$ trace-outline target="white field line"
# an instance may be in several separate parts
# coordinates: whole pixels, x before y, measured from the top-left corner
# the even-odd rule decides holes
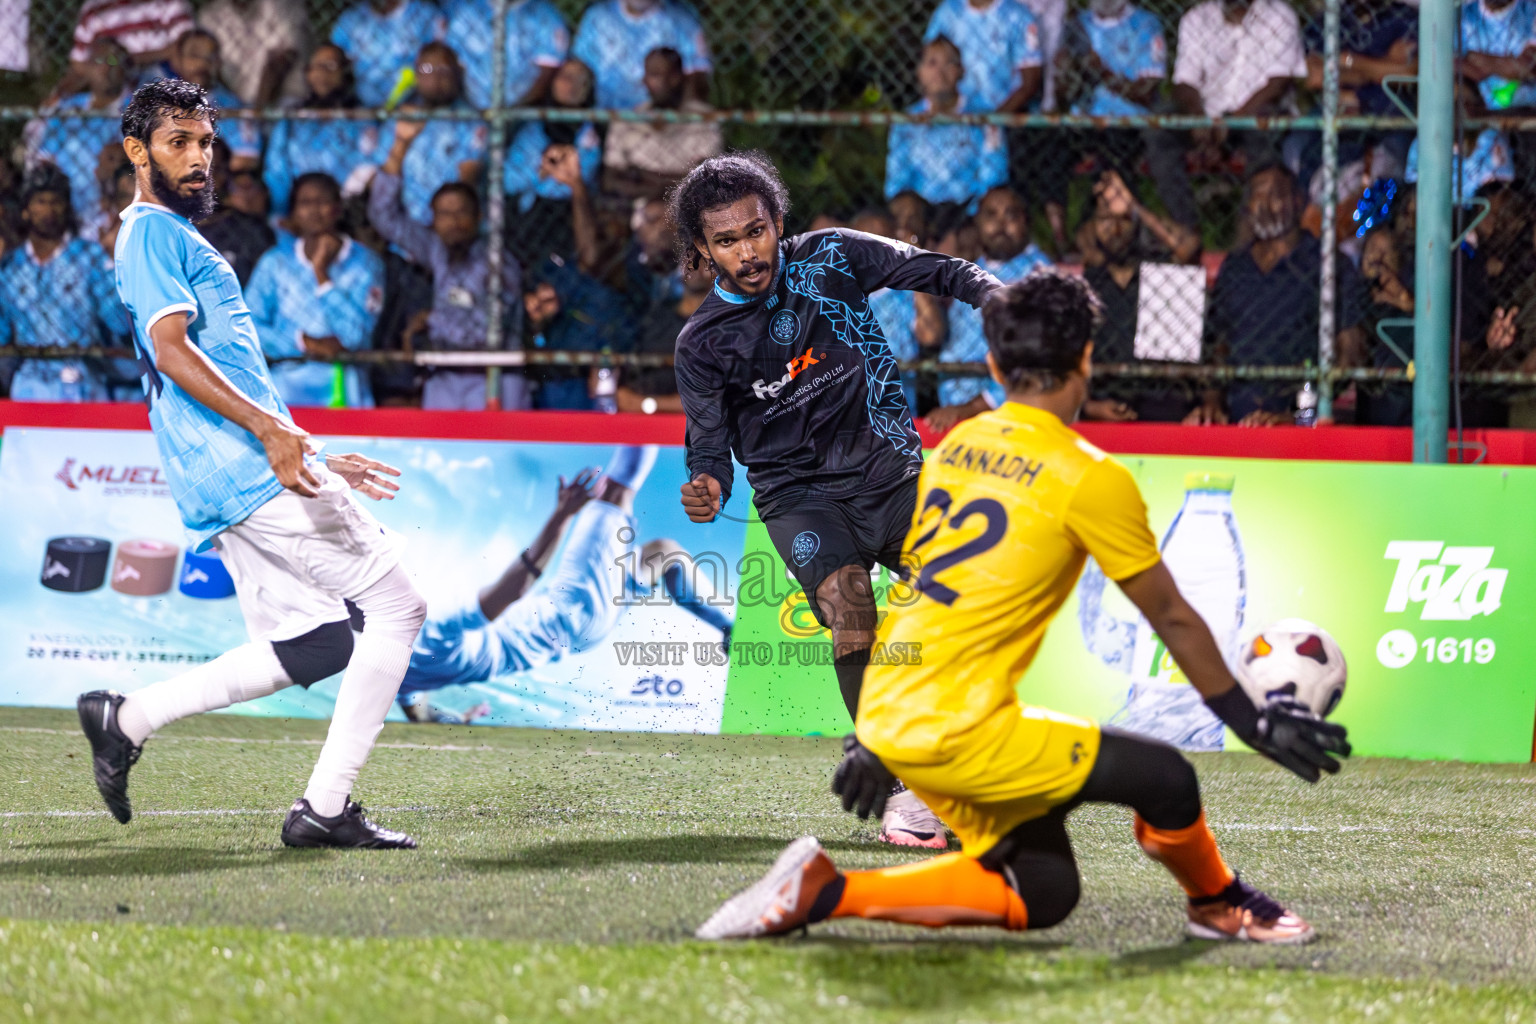
[[[211,817],[280,815],[287,813],[288,807],[273,810],[257,809],[151,810],[134,812],[134,817]],[[82,818],[109,817],[109,812],[103,810],[93,811],[48,810],[44,811],[22,811],[0,812],[0,819],[27,818]],[[367,813],[415,812],[436,810],[428,807],[384,807],[372,809]]]
[[[845,822],[848,815],[838,811],[816,812],[777,812],[760,810],[731,812],[644,810],[559,807],[503,808],[479,805],[472,808],[477,813],[507,813],[524,816],[664,818],[704,820],[737,819],[766,820],[823,820]],[[1465,826],[1437,827],[1366,824],[1329,826],[1252,822],[1211,822],[1212,830],[1219,833],[1244,831],[1269,833],[1414,835],[1435,834],[1486,834],[1496,830],[1500,836],[1536,836],[1536,828],[1499,829]],[[287,808],[272,809],[212,809],[135,811],[135,817],[202,817],[273,816],[286,813]],[[42,810],[0,812],[0,819],[41,818],[85,818],[110,817],[105,810]],[[439,811],[443,808],[422,806],[374,807],[369,813],[417,813]],[[1118,825],[1123,823],[1089,820],[1085,824]]]
[[[153,737],[156,744],[183,742],[206,742],[234,744],[316,746],[322,746],[324,741],[319,739],[279,738],[255,738],[196,736]],[[436,750],[455,752],[474,752],[497,751],[496,747],[488,745],[425,744],[380,742],[374,745],[374,749],[396,749],[429,751]],[[29,727],[0,727],[0,732],[29,733],[84,737],[80,730],[65,730]]]

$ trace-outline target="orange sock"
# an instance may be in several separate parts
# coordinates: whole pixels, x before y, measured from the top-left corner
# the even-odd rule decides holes
[[[1027,911],[1022,901],[1001,874],[985,869],[978,861],[959,852],[895,868],[847,872],[844,892],[831,917],[859,917],[938,927],[949,925],[993,925],[1012,930],[1026,929]]]
[[[1138,815],[1134,818],[1134,833],[1146,854],[1165,866],[1192,899],[1219,894],[1236,877],[1223,860],[1202,810],[1196,822],[1185,828],[1177,830],[1163,830],[1154,828]]]

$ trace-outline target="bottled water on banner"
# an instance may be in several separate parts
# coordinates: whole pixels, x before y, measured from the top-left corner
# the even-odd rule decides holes
[[[597,371],[597,377],[593,395],[595,411],[606,413],[616,413],[619,409],[616,395],[618,387],[618,376],[616,371],[609,367],[600,367]]]
[[[1319,399],[1317,391],[1312,382],[1308,379],[1298,393],[1297,404],[1297,410],[1294,415],[1294,421],[1297,426],[1312,427],[1316,425],[1318,404]]]
[[[1234,663],[1244,620],[1246,600],[1246,569],[1242,543],[1232,505],[1233,475],[1195,472],[1185,476],[1185,501],[1161,543],[1163,559],[1184,597],[1204,619],[1229,666]],[[1125,706],[1109,720],[1109,724],[1168,742],[1186,750],[1221,750],[1225,731],[1220,721],[1211,713],[1144,617],[1138,620],[1129,660],[1130,687]]]

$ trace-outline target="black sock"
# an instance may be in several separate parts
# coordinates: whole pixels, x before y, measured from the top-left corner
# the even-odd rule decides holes
[[[840,690],[851,719],[856,720],[863,674],[870,658],[870,648],[859,648],[848,652],[834,659],[834,666]]]
[[[818,895],[809,912],[806,923],[816,923],[829,918],[841,899],[846,887],[846,876],[839,872],[836,878],[825,886]]]

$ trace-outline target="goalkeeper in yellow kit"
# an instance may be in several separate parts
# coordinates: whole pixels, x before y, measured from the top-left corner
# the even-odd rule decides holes
[[[1211,709],[1248,744],[1313,783],[1350,753],[1345,729],[1284,698],[1258,709],[1235,682],[1205,624],[1182,596],[1160,558],[1137,486],[1128,470],[1069,428],[1086,397],[1099,302],[1083,279],[1042,271],[993,293],[983,310],[989,369],[1009,394],[1002,407],[957,426],[925,463],[904,554],[918,597],[888,615],[878,640],[921,645],[921,665],[871,664],[863,679],[856,725],[832,784],[848,809],[877,814],[895,775],[932,808],[961,839],[962,851],[895,868],[841,873],[812,836],[793,842],[761,881],[724,904],[697,932],[702,939],[780,934],[831,917],[853,916],[928,925],[994,925],[1010,929],[1045,928],[1061,922],[1077,903],[1080,883],[1064,820],[1082,802],[1115,802],[1134,810],[1134,834],[1144,851],[1167,868],[1188,895],[1188,931],[1195,937],[1281,943],[1303,943],[1314,938],[1312,926],[1239,878],[1225,863],[1206,822],[1194,769],[1176,750],[1164,744],[1019,702],[1014,688],[1091,554],[1139,608]]]

